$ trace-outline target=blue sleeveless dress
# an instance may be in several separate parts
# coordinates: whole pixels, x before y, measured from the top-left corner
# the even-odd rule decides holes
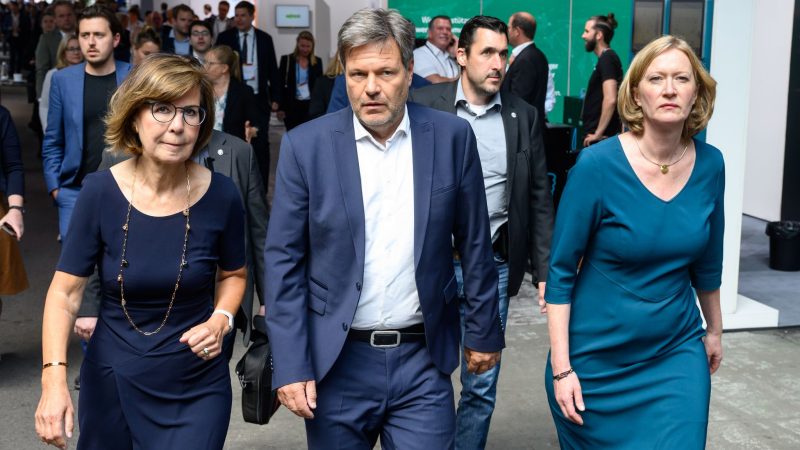
[[[562,413],[554,397],[552,374],[549,356],[545,373],[545,386],[562,449],[674,449],[687,450],[705,448],[710,392],[710,375],[702,338],[704,333],[694,290],[714,290],[720,287],[722,266],[724,166],[720,150],[696,140],[696,162],[686,186],[668,202],[655,196],[642,184],[628,161],[618,138],[611,138],[584,150],[571,172],[557,214],[545,297],[549,304],[572,304],[569,328],[570,361],[579,378],[586,407],[583,427],[569,421]],[[579,259],[584,258],[578,272]]]
[[[190,230],[187,252],[188,265],[184,270],[172,311],[163,328],[155,335],[145,336],[135,331],[124,315],[117,281],[123,238],[122,230],[128,203],[109,170],[87,175],[76,204],[57,270],[84,277],[92,273],[97,263],[103,294],[98,321],[82,365],[78,414],[80,429],[78,449],[219,449],[223,447],[230,417],[232,396],[227,361],[223,356],[204,361],[178,340],[184,332],[209,318],[213,310],[214,285],[217,269],[234,270],[244,267],[244,210],[236,187],[230,179],[215,173],[207,192],[190,209]],[[183,243],[185,219],[182,213],[161,217],[148,216],[134,209],[131,213],[127,250],[128,267],[125,271],[125,294],[129,314],[142,331],[155,330],[164,318],[176,280]]]

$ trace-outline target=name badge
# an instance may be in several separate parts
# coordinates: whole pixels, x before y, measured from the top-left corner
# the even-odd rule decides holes
[[[254,64],[242,64],[242,75],[244,81],[250,81],[256,79],[257,69]]]
[[[296,98],[299,100],[305,100],[310,98],[310,91],[308,83],[301,83],[303,84],[298,84],[297,87]]]

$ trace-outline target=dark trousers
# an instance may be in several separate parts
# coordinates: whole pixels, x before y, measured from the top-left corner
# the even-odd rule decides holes
[[[445,450],[454,448],[455,422],[454,396],[450,377],[436,368],[424,343],[415,342],[403,343],[394,348],[374,348],[365,342],[348,340],[330,372],[317,386],[318,399],[314,419],[306,420],[308,448],[312,450],[360,449],[371,450],[379,437],[384,450],[400,449],[405,450]]]

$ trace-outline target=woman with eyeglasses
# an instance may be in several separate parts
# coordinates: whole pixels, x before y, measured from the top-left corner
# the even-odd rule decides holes
[[[80,449],[184,448],[189,449],[222,449],[231,413],[231,386],[226,358],[220,358],[223,337],[230,331],[245,288],[244,210],[237,190],[230,178],[211,172],[193,160],[210,139],[214,115],[213,89],[201,67],[188,57],[158,54],[150,56],[134,69],[110,100],[105,139],[114,151],[127,153],[132,158],[86,177],[69,226],[82,231],[67,236],[46,300],[43,322],[43,359],[42,394],[36,415],[36,430],[42,441],[65,449],[73,430],[73,407],[67,385],[67,344],[88,276],[98,265],[104,292],[98,322],[81,367],[82,388],[79,399]]]
[[[42,124],[46,127],[49,104],[49,98],[51,82],[53,74],[58,70],[83,62],[83,57],[77,36],[72,34],[63,38],[57,50],[56,66],[48,71],[45,76],[42,86],[41,96],[39,99],[39,116]]]
[[[284,121],[287,131],[309,120],[308,114],[312,95],[317,79],[322,78],[323,68],[322,62],[314,53],[315,43],[313,34],[308,31],[301,31],[296,38],[296,46],[293,53],[281,56],[279,71],[283,83],[280,90],[279,107],[277,114],[278,118]]]
[[[210,48],[205,55],[204,65],[207,75],[213,85],[216,115],[213,125],[213,129],[233,135],[250,143],[264,125],[260,123],[260,115],[252,88],[242,82],[241,73],[238,54],[226,45],[220,45]]]

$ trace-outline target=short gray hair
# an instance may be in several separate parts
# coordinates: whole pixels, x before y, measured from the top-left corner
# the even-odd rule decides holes
[[[358,11],[348,18],[339,31],[338,36],[338,49],[341,62],[344,67],[347,54],[354,48],[373,43],[383,43],[391,38],[399,45],[403,67],[408,68],[413,58],[413,54],[416,30],[413,24],[394,9],[374,9],[366,8]]]

